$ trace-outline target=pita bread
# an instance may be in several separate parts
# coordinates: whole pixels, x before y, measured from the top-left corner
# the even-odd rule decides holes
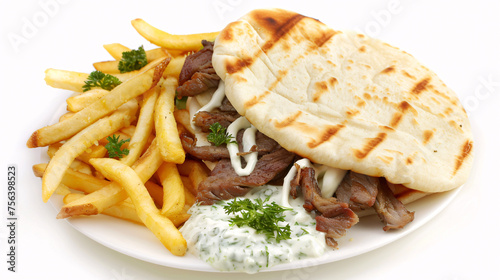
[[[456,188],[465,182],[471,169],[473,158],[473,140],[468,118],[455,93],[450,89],[431,71],[422,65],[411,55],[379,40],[352,32],[335,31],[317,20],[293,12],[277,9],[253,11],[227,26],[215,40],[213,63],[215,70],[225,83],[227,97],[239,113],[247,118],[257,129],[275,140],[285,148],[314,162],[377,177],[383,176],[392,184],[402,184],[408,188],[424,192],[439,192]]]

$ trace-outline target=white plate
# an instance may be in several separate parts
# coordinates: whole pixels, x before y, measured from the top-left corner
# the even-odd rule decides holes
[[[67,220],[74,228],[95,241],[114,250],[138,259],[164,266],[189,270],[213,272],[218,271],[188,252],[184,257],[174,257],[146,227],[103,215],[92,217],[80,217]],[[330,251],[321,257],[302,260],[271,267],[261,271],[276,271],[293,269],[317,265],[341,260],[368,252],[395,241],[422,226],[440,212],[456,195],[460,188],[449,192],[431,195],[411,204],[406,207],[411,211],[415,211],[415,219],[403,229],[386,232],[382,231],[383,226],[376,215],[361,218],[359,223],[349,230],[347,235],[339,240],[339,249]],[[59,210],[62,205],[61,196],[55,195],[50,199],[55,208]]]
[[[208,264],[188,252],[184,257],[174,257],[146,227],[104,215],[66,219],[75,229],[97,242],[112,249],[132,257],[163,266],[197,271],[218,272]],[[403,229],[386,232],[382,230],[383,225],[376,215],[360,218],[360,222],[348,231],[347,235],[338,240],[339,249],[330,251],[319,258],[313,258],[282,264],[262,270],[263,271],[276,271],[300,268],[338,261],[368,252],[395,241],[422,226],[434,217],[446,207],[458,193],[461,187],[448,192],[430,195],[408,205],[408,210],[415,211],[415,219]],[[54,194],[50,200],[57,212],[62,206],[62,196]],[[55,123],[61,114],[66,111],[66,104],[62,104],[55,112],[51,123]],[[48,158],[44,149],[41,154],[41,162],[47,162]]]

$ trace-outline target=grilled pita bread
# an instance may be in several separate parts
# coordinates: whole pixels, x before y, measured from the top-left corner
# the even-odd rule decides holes
[[[335,31],[317,20],[293,12],[277,9],[253,11],[227,26],[215,40],[213,64],[217,73],[225,83],[227,97],[239,113],[247,118],[257,129],[275,140],[283,147],[314,162],[377,177],[384,177],[393,184],[401,184],[411,189],[423,192],[439,192],[456,188],[465,182],[471,169],[473,158],[473,140],[468,118],[455,93],[450,89],[431,71],[418,62],[413,56],[379,40],[352,32]]]

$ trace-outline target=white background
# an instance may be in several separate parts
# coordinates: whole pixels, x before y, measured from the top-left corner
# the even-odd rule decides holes
[[[234,279],[355,279],[499,279],[500,224],[498,205],[500,194],[499,174],[500,78],[500,3],[496,1],[255,1],[226,0],[186,1],[14,1],[2,0],[0,6],[0,29],[1,146],[0,257],[0,279],[111,279],[122,280],[145,279]],[[90,72],[93,62],[111,59],[101,45],[118,42],[133,48],[142,45],[151,47],[131,26],[131,19],[142,18],[159,28],[172,33],[193,33],[219,30],[251,9],[261,7],[282,7],[319,19],[335,29],[355,29],[381,39],[410,53],[435,72],[457,93],[469,114],[475,139],[475,163],[469,180],[449,206],[426,225],[396,242],[362,255],[338,262],[287,272],[272,272],[255,275],[190,272],[151,264],[120,254],[97,243],[81,234],[64,221],[55,219],[56,211],[51,205],[41,202],[41,181],[32,175],[31,166],[40,162],[40,150],[26,148],[25,143],[33,131],[48,124],[54,112],[70,93],[48,87],[43,80],[45,68],[54,68]],[[18,166],[18,244],[16,273],[7,272],[6,172],[8,163]]]

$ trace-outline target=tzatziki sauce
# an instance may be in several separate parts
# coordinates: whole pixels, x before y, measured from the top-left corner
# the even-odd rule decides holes
[[[290,206],[292,210],[283,212],[285,216],[285,222],[279,222],[279,226],[285,226],[289,224],[291,231],[290,239],[283,240],[276,242],[274,238],[267,239],[265,234],[258,234],[255,229],[247,226],[241,227],[230,225],[230,219],[239,214],[226,214],[223,207],[230,201],[222,201],[213,205],[194,205],[189,211],[191,217],[180,230],[187,242],[189,252],[197,256],[218,270],[223,271],[235,271],[251,273],[255,273],[263,269],[279,264],[323,255],[327,248],[325,241],[325,233],[316,231],[316,222],[313,216],[303,208],[304,200],[300,198],[290,200]],[[266,203],[281,202],[281,187],[266,185],[255,188],[243,197],[235,198],[241,200],[247,198],[253,200],[259,198],[263,201],[269,198]]]

